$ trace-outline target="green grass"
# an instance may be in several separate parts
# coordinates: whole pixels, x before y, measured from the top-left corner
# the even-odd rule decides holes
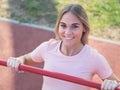
[[[13,19],[17,20],[21,22],[30,23],[34,24],[47,26],[53,28],[54,28],[56,22],[57,16],[57,15],[65,5],[72,3],[78,3],[82,5],[85,9],[88,15],[91,29],[91,35],[95,36],[109,39],[114,40],[120,40],[120,0],[17,0],[12,0],[17,3],[17,4],[13,4],[11,0],[11,6],[10,11],[11,14],[10,18]],[[15,5],[19,6],[20,8],[18,9]],[[14,10],[15,7],[17,11],[16,10],[14,13],[15,8]],[[13,14],[11,12],[14,12]],[[6,15],[1,15],[4,16]],[[20,12],[19,10],[20,9]]]
[[[49,27],[54,27],[55,21],[56,23],[57,14],[58,14],[55,6],[58,4],[56,2],[52,2],[48,0],[24,0],[24,3],[22,4],[23,8],[26,13],[27,16],[25,17],[23,17],[19,20],[22,22],[30,22],[34,24],[39,24],[39,21],[42,19],[44,19],[47,23]]]
[[[120,9],[119,5],[120,7],[120,2],[116,0],[117,1],[113,0],[115,1],[109,0],[105,0],[107,1],[99,2],[93,2],[92,4],[88,5],[87,9],[89,14],[88,14],[90,18],[90,22],[93,28],[96,23],[96,28],[102,29],[106,27],[113,27],[115,26],[120,27],[119,25],[120,23],[120,15],[119,17],[120,13]]]
[[[75,2],[80,4],[85,8],[87,13],[89,17],[89,21],[92,28],[93,29],[95,30],[100,29],[116,27],[120,27],[120,1],[118,0],[24,0],[23,7],[23,8],[26,12],[26,13],[28,16],[21,18],[20,22],[29,22],[31,18],[31,22],[32,21],[32,17],[35,18],[35,17],[38,18],[45,18],[49,24],[55,24],[58,12],[66,5],[70,3]],[[37,19],[36,22],[34,22],[34,20],[33,19],[33,23],[38,23],[37,22]],[[55,25],[50,25],[53,26]]]
[[[106,28],[110,27],[108,28],[115,27],[120,27],[120,0],[75,0],[75,1],[83,6],[86,10],[89,17],[89,20],[92,28],[95,29],[102,29],[108,27]],[[59,3],[58,10],[60,10],[67,4],[71,2],[66,0],[64,3],[64,0],[57,0],[55,1]]]

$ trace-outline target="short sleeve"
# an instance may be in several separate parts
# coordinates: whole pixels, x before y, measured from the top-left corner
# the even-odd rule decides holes
[[[100,77],[101,79],[105,79],[111,76],[112,74],[113,73],[111,68],[109,64],[103,55],[102,55],[98,53],[97,52],[96,60],[97,58],[96,63],[97,67],[96,65],[97,69],[97,73]]]
[[[44,42],[37,47],[32,51],[31,56],[32,60],[36,62],[41,62],[43,59],[43,57],[45,53],[48,46],[48,41],[47,41],[45,42]]]

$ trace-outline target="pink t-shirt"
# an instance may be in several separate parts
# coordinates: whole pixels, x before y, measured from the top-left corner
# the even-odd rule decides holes
[[[36,62],[40,62],[42,59],[44,62],[44,69],[47,70],[55,72],[57,72],[70,75],[77,77],[84,78],[82,79],[92,80],[93,76],[96,74],[98,74],[102,80],[108,77],[112,74],[112,71],[108,63],[105,58],[94,49],[90,47],[90,46],[86,44],[81,51],[81,52],[76,55],[72,56],[67,56],[61,53],[59,48],[60,48],[61,41],[58,41],[53,39],[43,43],[36,48],[31,54],[32,59]],[[81,85],[80,85],[65,81],[52,78],[44,76],[43,78],[44,78],[42,90],[88,90],[91,88]]]

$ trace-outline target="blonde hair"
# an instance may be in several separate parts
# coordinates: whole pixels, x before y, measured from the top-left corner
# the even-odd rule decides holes
[[[57,40],[60,40],[60,37],[58,32],[59,28],[59,24],[61,19],[64,14],[68,12],[72,12],[82,23],[85,30],[85,33],[84,31],[81,38],[81,42],[84,44],[87,44],[88,42],[88,37],[90,30],[89,24],[88,21],[88,17],[84,9],[81,5],[77,4],[71,4],[69,5],[64,8],[63,9],[59,14],[58,17],[55,28],[55,35]]]

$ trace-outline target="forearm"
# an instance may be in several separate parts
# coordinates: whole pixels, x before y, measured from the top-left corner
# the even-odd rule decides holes
[[[101,89],[104,90],[116,90],[114,89],[120,87],[120,81],[116,75],[114,74],[111,75],[111,76],[105,79],[104,80],[101,86]]]
[[[113,80],[117,80],[115,81],[120,82],[120,80],[114,73],[109,77],[106,79]]]
[[[18,61],[19,59],[22,64],[31,65],[35,65],[37,63],[33,61],[31,57],[30,53],[24,55],[23,56],[17,57]]]

